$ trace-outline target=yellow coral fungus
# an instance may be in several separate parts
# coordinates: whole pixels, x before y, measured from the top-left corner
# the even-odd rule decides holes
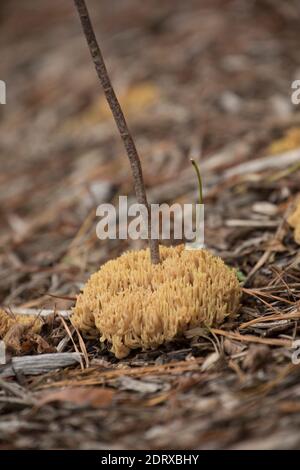
[[[241,291],[235,272],[226,266],[223,261],[206,250],[185,250],[183,245],[176,247],[160,247],[161,263],[157,265],[151,264],[148,250],[128,252],[119,257],[104,264],[98,272],[92,275],[77,300],[71,320],[73,324],[85,333],[94,336],[100,335],[100,341],[107,341],[112,344],[112,352],[119,358],[126,357],[131,349],[141,348],[145,350],[154,348],[179,336],[187,329],[200,325],[212,326],[222,323],[227,316],[234,316],[238,311]]]
[[[3,339],[8,332],[13,326],[17,325],[21,325],[28,329],[30,332],[39,334],[43,323],[39,317],[32,315],[9,314],[2,309],[0,309],[0,339]]]
[[[294,228],[294,236],[296,243],[300,244],[300,198],[299,198],[295,209],[288,219],[288,222],[290,226]]]

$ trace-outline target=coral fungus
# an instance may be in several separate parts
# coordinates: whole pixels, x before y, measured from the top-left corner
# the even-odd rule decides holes
[[[41,329],[43,323],[41,319],[34,315],[9,314],[2,309],[0,309],[0,339],[3,339],[5,336],[13,326],[18,325],[24,326],[24,328],[33,333],[39,333]]]
[[[73,324],[86,334],[93,336],[100,336],[101,341],[107,341],[112,344],[112,352],[119,358],[127,357],[131,349],[142,348],[143,350],[152,349],[179,336],[189,328],[201,325],[213,326],[222,323],[227,316],[235,316],[239,306],[241,291],[236,273],[226,265],[223,261],[206,250],[185,250],[183,245],[176,247],[161,247],[161,263],[157,265],[151,264],[148,250],[128,252],[104,264],[99,271],[92,275],[78,298],[71,320]]]

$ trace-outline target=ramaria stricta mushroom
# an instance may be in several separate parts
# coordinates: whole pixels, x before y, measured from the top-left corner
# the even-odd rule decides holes
[[[142,250],[125,253],[118,258],[107,262],[89,280],[78,298],[71,319],[72,323],[88,336],[99,337],[101,341],[108,341],[112,346],[112,351],[118,359],[126,357],[132,349],[142,348],[144,350],[155,348],[180,336],[187,329],[198,326],[213,326],[221,324],[227,317],[236,315],[239,306],[241,291],[235,271],[226,266],[223,261],[206,250],[185,250],[183,245],[176,247],[158,247],[158,240],[149,239],[150,250]],[[138,202],[148,207],[140,160],[132,137],[129,131],[122,111],[110,81],[100,48],[97,42],[84,0],[74,0],[88,45],[96,70],[122,139],[131,165],[135,190]],[[148,225],[151,233],[151,217]]]
[[[18,314],[8,313],[2,309],[0,309],[0,339],[5,339],[6,334],[16,325],[21,325],[27,331],[33,333],[40,333],[43,322],[40,318],[34,315],[24,315]]]
[[[89,280],[77,300],[72,319],[73,324],[85,333],[94,336],[100,336],[101,341],[107,341],[112,344],[112,351],[118,359],[126,357],[131,349],[141,348],[145,350],[154,348],[183,334],[185,330],[199,325],[206,326],[218,325],[224,322],[226,317],[235,315],[239,306],[241,290],[235,271],[226,266],[223,261],[206,250],[186,250],[183,245],[175,247],[161,247],[161,262],[157,266],[151,263],[148,250],[133,251],[125,253],[118,258],[107,262]]]

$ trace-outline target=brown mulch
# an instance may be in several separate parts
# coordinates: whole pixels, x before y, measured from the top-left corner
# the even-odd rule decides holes
[[[291,363],[292,341],[298,337],[300,289],[299,248],[286,221],[299,188],[300,154],[290,161],[289,143],[276,153],[272,144],[292,128],[300,128],[300,113],[290,100],[292,81],[300,77],[300,57],[299,2],[228,0],[156,0],[88,1],[99,40],[142,158],[145,179],[150,201],[196,202],[197,186],[189,158],[199,159],[203,177],[206,208],[206,246],[238,270],[244,291],[239,319],[214,330],[194,329],[175,343],[150,352],[138,352],[118,362],[106,346],[89,340],[84,344],[66,318],[82,285],[101,264],[129,248],[139,248],[143,242],[97,240],[95,208],[100,202],[116,202],[119,194],[133,194],[129,166],[112,120],[105,104],[71,0],[29,1],[6,0],[0,6],[1,79],[7,82],[8,100],[0,110],[0,305],[10,312],[35,312],[45,319],[40,335],[18,338],[18,356],[75,352],[82,352],[81,364],[36,375],[26,375],[19,371],[13,377],[0,376],[0,449],[131,449],[300,448],[300,367]],[[12,346],[7,357],[10,361],[17,353]]]

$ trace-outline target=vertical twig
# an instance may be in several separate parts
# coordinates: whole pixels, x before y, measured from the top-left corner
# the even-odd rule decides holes
[[[122,110],[111,83],[102,54],[95,35],[86,5],[84,0],[74,0],[81,22],[82,26],[87,42],[97,73],[106,97],[125,147],[130,162],[133,178],[134,188],[137,200],[139,204],[143,204],[148,210],[148,231],[151,260],[154,265],[160,262],[159,254],[159,244],[158,240],[151,239],[151,214],[146,194],[140,159],[133,139],[130,133]]]

